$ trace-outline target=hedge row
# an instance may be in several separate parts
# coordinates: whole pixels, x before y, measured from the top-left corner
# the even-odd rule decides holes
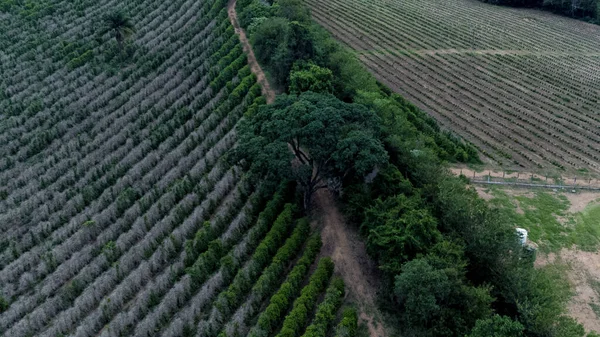
[[[320,236],[316,235],[310,238],[306,246],[303,254],[278,290],[270,299],[268,307],[259,315],[257,325],[251,329],[248,336],[253,337],[258,337],[269,336],[278,326],[286,311],[291,301],[296,295],[300,291],[301,285],[313,261],[319,252],[322,244]],[[262,282],[259,281],[255,286],[266,295],[268,291]],[[318,270],[327,270],[329,267],[329,263],[323,262],[319,265]]]
[[[320,261],[316,271],[311,277],[308,285],[302,289],[300,297],[295,300],[291,311],[285,318],[282,328],[277,337],[293,337],[298,336],[301,331],[305,326],[307,322],[310,313],[316,304],[319,296],[325,289],[333,272],[334,264],[330,258],[323,258]]]
[[[225,244],[219,239],[208,240],[213,237],[209,233],[203,234],[207,229],[206,225],[195,235],[194,242],[186,244],[188,248],[188,253],[195,254],[203,249],[207,249],[195,259],[191,256],[185,258],[189,261],[194,261],[190,267],[186,268],[186,272],[192,277],[192,286],[198,287],[215,271],[220,264],[220,260],[229,249],[231,244]],[[268,230],[269,226],[274,220],[286,199],[289,187],[288,184],[282,184],[271,200],[267,204],[264,210],[260,213],[256,224],[251,233],[251,242],[258,242],[264,233]]]
[[[340,322],[337,326],[335,332],[335,337],[352,337],[356,336],[358,323],[358,317],[356,309],[349,307],[343,311],[343,316]]]
[[[244,299],[244,295],[249,291],[256,280],[260,275],[263,268],[270,262],[272,257],[288,235],[293,222],[293,216],[294,206],[291,204],[286,204],[283,212],[279,215],[268,234],[261,242],[255,251],[249,263],[248,274],[242,271],[238,272],[226,291],[222,292],[219,296],[216,302],[217,309],[225,316],[231,314],[231,311],[238,307],[239,303]],[[279,250],[292,248],[295,253],[304,241],[298,235],[295,229],[294,234],[286,241],[284,246]]]
[[[336,314],[342,302],[344,294],[344,281],[340,278],[336,277],[331,282],[326,292],[325,298],[318,306],[314,319],[307,329],[303,336],[306,337],[324,337],[327,335],[327,331],[336,317]]]
[[[256,295],[261,299],[273,291],[275,286],[279,283],[280,279],[286,268],[297,253],[308,237],[310,226],[308,222],[305,218],[299,220],[292,236],[287,240],[285,245],[278,251],[271,264],[262,274],[252,288],[252,293]],[[320,247],[320,242],[314,241],[313,246],[308,248],[311,253],[317,251]]]

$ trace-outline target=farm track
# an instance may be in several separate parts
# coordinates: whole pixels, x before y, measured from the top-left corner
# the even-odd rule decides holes
[[[594,145],[600,141],[600,116],[596,113],[600,108],[600,49],[595,41],[597,26],[561,19],[553,27],[552,15],[491,6],[470,0],[462,0],[457,3],[426,2],[418,4],[414,1],[381,3],[355,0],[348,2],[332,0],[318,2],[307,0],[315,19],[336,37],[351,48],[378,79],[403,95],[437,119],[443,127],[454,131],[479,147],[489,159],[505,166],[523,169],[546,169],[563,167],[570,171],[583,168],[600,172],[600,148]],[[501,22],[515,22],[515,28],[507,29]],[[576,71],[582,74],[577,77],[570,74]],[[469,27],[479,27],[476,32]]]

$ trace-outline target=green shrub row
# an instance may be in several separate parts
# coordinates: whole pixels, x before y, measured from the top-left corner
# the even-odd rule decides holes
[[[239,100],[245,96],[252,88],[256,83],[256,77],[254,74],[250,74],[245,77],[242,80],[235,89],[233,89],[229,95],[229,98],[233,100]],[[256,96],[256,92],[251,92],[251,96]],[[260,95],[260,92],[257,94]],[[237,73],[240,74],[240,72]]]
[[[322,244],[320,236],[316,235],[311,237],[307,243],[303,254],[278,290],[270,299],[268,307],[259,315],[257,325],[251,329],[248,335],[251,337],[258,337],[269,336],[276,328],[285,314],[292,298],[299,292],[302,282],[309,270],[310,266],[319,252]],[[260,292],[264,296],[270,291],[265,285],[273,282],[265,280],[264,283],[260,281],[255,284],[256,291]],[[326,262],[325,261],[320,268],[327,269]]]
[[[206,247],[206,251],[202,252],[194,261],[190,267],[186,268],[186,273],[188,273],[192,279],[192,287],[199,287],[217,268],[221,264],[220,260],[231,247],[228,247],[233,243],[227,244],[225,248],[223,243],[219,238],[214,240],[203,242],[192,243],[191,246]],[[287,184],[282,184],[271,200],[267,204],[264,210],[260,214],[251,234],[250,242],[257,242],[268,229],[270,223],[272,223],[284,203],[288,189]],[[196,237],[202,240],[208,235],[196,233]],[[194,257],[185,257],[188,261]],[[206,230],[203,227],[200,231]],[[192,247],[192,254],[194,252]]]
[[[336,317],[336,314],[342,302],[344,294],[344,283],[342,279],[336,276],[331,282],[326,292],[324,300],[318,305],[315,316],[313,320],[306,330],[303,336],[306,337],[325,337],[329,328]]]
[[[355,308],[349,307],[344,310],[342,318],[338,324],[335,330],[335,337],[352,337],[356,336],[358,323],[358,316]]]
[[[225,315],[230,314],[237,306],[242,299],[244,294],[247,293],[265,265],[269,262],[288,234],[293,222],[293,216],[294,206],[291,204],[286,204],[283,210],[274,223],[269,232],[256,249],[250,261],[250,268],[248,273],[238,272],[226,291],[222,292],[219,296],[216,303],[217,309]]]
[[[334,264],[330,258],[323,258],[320,261],[316,271],[311,277],[308,285],[302,289],[300,297],[295,300],[292,309],[285,318],[283,323],[282,328],[277,337],[293,337],[298,336],[301,331],[306,325],[310,312],[315,305],[320,295],[326,287],[333,272]]]
[[[215,304],[216,309],[221,313],[222,317],[227,317],[235,311],[246,297],[245,295],[250,291],[257,282],[264,284],[266,278],[272,280],[270,289],[272,289],[283,272],[291,259],[296,255],[306,240],[309,230],[309,226],[307,220],[300,220],[296,226],[292,234],[277,251],[275,257],[271,258],[279,246],[271,243],[275,243],[267,238],[262,242],[256,250],[246,271],[239,271],[228,289],[220,294]],[[269,234],[273,233],[275,228],[280,228],[280,234],[285,228],[285,223],[290,227],[292,220],[292,205],[289,204],[277,220]],[[212,331],[208,334],[216,333],[220,329],[220,326],[211,326],[211,328],[217,331]],[[281,242],[283,237],[276,238],[274,235],[272,238]],[[265,270],[264,267],[272,259],[271,263]]]
[[[272,263],[263,272],[252,288],[252,292],[260,298],[262,298],[273,291],[275,286],[279,283],[281,277],[290,262],[307,239],[310,228],[308,221],[304,218],[301,218],[298,222],[291,237],[287,240],[285,245],[279,250],[273,259]],[[308,247],[309,251],[314,252],[320,248],[320,243],[317,245],[313,243],[313,247]]]
[[[230,80],[247,62],[247,57],[240,49],[240,54],[238,54],[236,59],[226,67],[224,69],[216,68],[219,69],[219,74],[216,78],[211,81],[210,86],[213,90],[217,90],[219,88],[223,87],[229,79]],[[231,51],[237,53],[237,48]]]

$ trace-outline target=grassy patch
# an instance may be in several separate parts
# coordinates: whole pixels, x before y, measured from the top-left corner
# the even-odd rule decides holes
[[[582,212],[572,214],[568,212],[570,203],[564,194],[553,194],[542,191],[537,192],[529,196],[512,196],[500,189],[493,189],[488,192],[495,197],[490,202],[495,208],[499,209],[501,216],[511,219],[515,226],[524,228],[529,231],[529,238],[538,244],[541,251],[546,252],[555,252],[564,247],[569,248],[574,245],[583,250],[596,251],[600,245],[600,205],[590,205]],[[517,212],[518,208],[522,212]]]
[[[600,305],[597,304],[592,302],[593,303],[589,303],[590,306],[595,314],[597,318],[600,318]]]

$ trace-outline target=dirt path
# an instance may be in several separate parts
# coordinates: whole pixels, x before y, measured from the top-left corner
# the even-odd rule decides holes
[[[228,16],[235,29],[235,33],[238,35],[243,47],[243,51],[248,55],[248,63],[250,66],[252,72],[256,75],[258,83],[261,85],[261,91],[263,96],[265,97],[268,104],[274,102],[275,98],[275,93],[270,86],[266,77],[255,56],[244,30],[240,27],[237,16],[237,13],[235,9],[236,4],[236,0],[230,0],[228,4]]]
[[[538,267],[553,263],[566,264],[569,268],[567,275],[574,291],[574,295],[570,300],[567,306],[569,316],[574,318],[583,325],[586,331],[600,331],[600,319],[596,312],[600,306],[600,252],[587,252],[575,249],[570,250],[563,248],[558,254],[554,253],[547,255],[538,254],[535,264]]]
[[[330,192],[326,190],[321,190],[316,193],[314,199],[316,206],[316,218],[322,228],[321,236],[323,241],[322,255],[331,257],[335,264],[335,271],[343,278],[349,293],[357,302],[360,319],[366,323],[371,337],[380,337],[387,336],[382,324],[378,321],[381,317],[375,303],[376,291],[376,266],[367,255],[364,244],[358,234],[345,225],[343,217],[338,209]]]

